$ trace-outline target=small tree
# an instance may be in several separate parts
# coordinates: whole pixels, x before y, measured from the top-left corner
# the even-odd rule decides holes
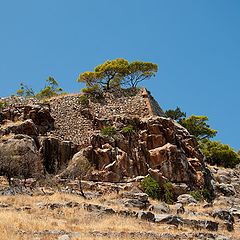
[[[154,76],[158,69],[157,65],[152,63],[147,62],[143,62],[137,61],[130,63],[127,60],[120,58],[113,60],[109,60],[100,65],[95,68],[93,72],[88,71],[80,74],[77,82],[84,82],[87,86],[91,86],[97,83],[103,88],[107,90],[111,88],[115,89],[120,87],[121,85],[133,87],[136,87],[139,82]]]
[[[20,87],[19,88],[16,92],[17,95],[19,96],[30,97],[34,97],[35,95],[35,94],[34,90],[30,87],[24,84],[25,83],[20,83]]]
[[[61,93],[62,92],[62,88],[60,88],[58,82],[52,77],[50,75],[46,81],[46,85],[45,88],[40,91],[36,96],[36,97],[41,98],[49,98],[57,95]]]
[[[217,133],[217,131],[213,129],[211,129],[209,125],[205,122],[208,121],[208,117],[206,116],[197,116],[193,115],[185,119],[180,120],[179,123],[188,130],[190,134],[194,135],[198,140],[208,139],[214,137]]]
[[[206,161],[210,164],[233,168],[234,167],[238,164],[240,163],[240,157],[230,146],[226,144],[222,144],[221,142],[217,141],[212,141],[205,139],[200,143],[200,147],[203,153],[206,158]]]
[[[17,143],[16,139],[11,139],[10,144],[1,144],[0,149],[0,174],[6,177],[10,186],[12,185],[12,178],[16,177],[25,180],[30,177],[35,177],[41,174],[42,169],[41,168],[42,166],[40,158],[36,153],[37,149],[35,145],[30,145],[33,140],[30,137],[26,138],[27,145],[25,146]],[[35,148],[33,152],[33,148]]]
[[[170,109],[165,112],[166,116],[176,121],[180,121],[186,117],[186,113],[181,111],[180,107],[177,107],[175,110],[171,109]]]

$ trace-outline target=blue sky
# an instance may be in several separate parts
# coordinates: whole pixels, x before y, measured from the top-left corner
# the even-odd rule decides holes
[[[125,58],[130,61],[135,60],[150,61],[158,64],[159,72],[155,78],[143,83],[151,92],[164,110],[178,106],[188,114],[207,115],[211,126],[218,131],[217,139],[229,144],[237,150],[240,148],[239,140],[240,132],[239,120],[240,116],[239,106],[240,68],[239,64],[240,54],[240,0],[234,0],[134,0],[123,0],[119,1],[107,0],[43,0],[39,1],[27,0],[0,0],[0,97],[7,96],[15,93],[21,81],[37,90],[42,88],[46,79],[50,75],[54,77],[67,92],[78,92],[82,86],[76,80],[80,72],[91,70],[97,65],[108,59]]]

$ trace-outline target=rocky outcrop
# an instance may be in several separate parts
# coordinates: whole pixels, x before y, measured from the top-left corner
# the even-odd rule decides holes
[[[7,121],[17,122],[19,121],[23,122],[24,120],[31,119],[32,121],[35,125],[39,134],[45,134],[49,131],[53,130],[54,128],[54,120],[51,115],[50,112],[50,106],[47,104],[39,104],[41,105],[36,105],[14,106],[8,107],[2,110],[1,115],[1,122],[2,124]],[[23,131],[21,128],[20,124],[17,123],[13,128],[14,129],[8,129],[14,133],[19,133],[19,131]],[[27,122],[29,126],[29,122],[28,120],[25,124],[26,126]]]
[[[136,90],[132,89],[115,92],[105,92],[100,100],[91,99],[87,107],[79,103],[79,95],[68,95],[51,99],[48,104],[22,105],[14,105],[2,110],[3,123],[1,127],[0,134],[5,135],[10,133],[15,134],[26,134],[33,137],[45,169],[48,173],[56,174],[63,170],[61,176],[74,169],[74,161],[69,162],[74,154],[81,155],[91,163],[94,169],[88,176],[89,180],[99,181],[121,182],[139,176],[151,175],[162,185],[168,181],[172,182],[176,195],[185,193],[191,189],[197,189],[206,187],[212,191],[211,184],[212,176],[204,164],[202,155],[198,148],[197,141],[182,127],[172,120],[162,117],[164,113],[155,101],[145,89]],[[116,128],[116,134],[103,135],[100,131],[109,126]],[[8,126],[8,121],[15,123]]]
[[[92,136],[90,145],[82,150],[81,154],[89,160],[95,169],[89,177],[89,179],[97,181],[104,181],[117,182],[124,181],[125,178],[133,177],[150,173],[159,182],[170,181],[177,185],[184,185],[185,188],[193,189],[206,187],[206,176],[211,177],[208,173],[203,161],[203,157],[197,146],[196,140],[182,127],[173,121],[162,117],[152,117],[144,119],[116,116],[110,119],[98,119],[98,127],[103,128],[106,126],[115,126],[117,133],[111,136],[107,136],[97,133]],[[124,126],[133,126],[134,131],[126,132],[122,131]]]
[[[51,174],[55,174],[59,172],[61,170],[67,167],[68,162],[72,159],[73,155],[79,150],[78,146],[74,144],[70,141],[61,141],[53,137],[46,137],[42,136],[38,138],[40,147],[39,152],[41,156],[41,159],[43,159],[43,164],[45,168],[46,171]]]
[[[0,141],[0,170],[1,174],[7,176],[8,178],[15,177],[24,177],[24,178],[36,176],[43,173],[42,165],[41,160],[35,141],[30,137],[26,135],[15,135],[8,139]]]

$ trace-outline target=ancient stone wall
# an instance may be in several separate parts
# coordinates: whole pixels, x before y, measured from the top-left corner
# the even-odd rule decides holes
[[[163,112],[157,103],[146,89],[142,88],[134,91],[132,90],[124,90],[116,92],[105,92],[102,99],[98,100],[91,99],[87,107],[83,105],[79,102],[79,95],[68,95],[53,99],[50,102],[51,110],[51,114],[55,120],[55,130],[51,132],[54,136],[61,140],[73,141],[75,143],[81,146],[86,146],[89,144],[90,136],[96,131],[96,127],[94,125],[95,119],[109,119],[115,116],[123,116],[144,118],[156,115],[159,116],[164,116]]]

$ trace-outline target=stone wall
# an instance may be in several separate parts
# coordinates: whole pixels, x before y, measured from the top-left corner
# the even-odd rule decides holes
[[[124,90],[117,92],[107,92],[103,94],[103,98],[97,101],[92,99],[87,107],[82,105],[79,101],[80,94],[72,95],[68,95],[52,99],[50,102],[51,110],[51,114],[55,120],[55,130],[51,132],[57,139],[71,141],[83,147],[88,145],[91,135],[96,132],[95,119],[109,119],[115,116],[122,116],[146,118],[154,115],[163,116],[163,112],[157,103],[145,88],[134,90]]]

